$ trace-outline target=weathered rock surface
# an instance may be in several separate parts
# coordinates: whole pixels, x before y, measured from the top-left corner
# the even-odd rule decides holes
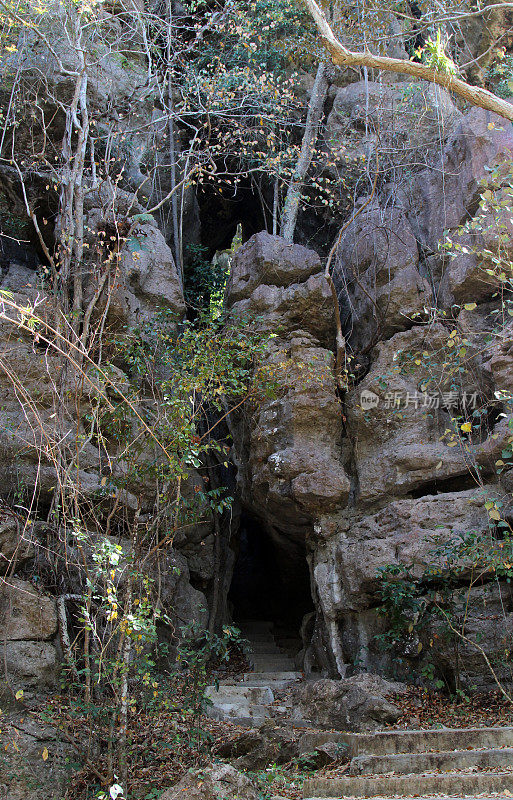
[[[231,759],[237,768],[245,770],[255,770],[262,769],[274,763],[279,764],[288,762],[299,753],[298,736],[288,728],[284,728],[269,721],[255,730],[248,731],[237,737],[224,742],[216,751],[219,756]]]
[[[416,239],[406,217],[400,208],[381,208],[375,204],[358,217],[345,233],[337,250],[334,277],[342,302],[346,327],[351,330],[351,342],[357,351],[383,338],[388,338],[395,332],[409,328],[423,310],[432,304],[433,294],[429,281],[419,272],[419,253]]]
[[[475,687],[479,690],[486,690],[491,684],[490,673],[483,656],[483,651],[494,666],[494,670],[499,680],[508,685],[511,680],[511,668],[509,658],[510,644],[513,633],[513,595],[510,585],[503,581],[498,580],[482,586],[462,587],[453,594],[454,611],[452,616],[434,618],[422,636],[424,644],[437,665],[440,675],[448,675],[456,682],[460,681],[465,687]],[[448,619],[456,630],[465,632],[466,641],[457,635],[451,637],[447,635]]]
[[[406,150],[412,158],[415,151],[424,158],[438,146],[441,138],[445,138],[454,130],[461,118],[461,114],[454,105],[448,93],[439,87],[423,83],[401,84],[395,87],[369,81],[367,87],[363,80],[337,90],[332,109],[327,121],[325,137],[331,156],[342,164],[348,159],[364,156],[366,160],[372,158],[379,141],[380,159],[388,166]]]
[[[164,800],[177,800],[177,798],[186,797],[190,800],[258,800],[259,795],[255,785],[243,774],[230,765],[222,764],[189,773],[175,786],[165,791],[160,797]]]
[[[0,626],[4,637],[11,640],[49,640],[54,636],[57,630],[57,619],[54,600],[38,591],[30,583],[14,578],[8,578],[3,580],[0,586]]]
[[[347,416],[355,451],[360,502],[375,502],[391,496],[403,495],[433,481],[460,475],[468,475],[467,463],[461,448],[441,438],[450,423],[450,413],[462,403],[463,393],[468,392],[469,399],[479,388],[480,375],[467,359],[465,372],[456,371],[452,374],[443,367],[437,368],[440,353],[452,349],[446,344],[451,331],[438,324],[412,328],[378,344],[371,355],[372,361],[368,374],[347,396]],[[378,405],[370,408],[365,407],[365,393],[370,393]]]
[[[39,721],[34,715],[18,709],[8,710],[8,706],[3,697],[2,702],[3,711],[0,738],[3,756],[7,761],[7,768],[0,767],[0,789],[2,796],[11,800],[25,800],[29,797],[33,800],[60,800],[68,787],[73,770],[73,749],[69,743],[62,741],[57,730],[49,724]],[[45,761],[42,756],[45,750],[49,753]]]
[[[402,684],[388,681],[376,675],[363,673],[352,677],[335,681],[326,679],[306,683],[296,690],[299,713],[305,718],[323,727],[353,731],[368,731],[377,729],[388,723],[396,721],[401,714],[401,709],[389,699],[390,695],[403,693],[406,687]]]
[[[291,540],[303,545],[305,534],[312,529],[313,519],[319,514],[346,502],[350,489],[350,483],[343,466],[340,448],[342,433],[341,413],[333,374],[333,351],[334,315],[331,294],[316,254],[298,245],[288,245],[280,238],[261,232],[237,251],[227,289],[227,305],[234,314],[250,313],[264,335],[276,335],[269,341],[268,363],[274,366],[277,385],[276,398],[266,399],[253,410],[249,424],[243,421],[233,429],[240,491],[243,501],[264,524],[275,541],[287,549]]]
[[[17,690],[21,687],[32,687],[38,691],[53,687],[57,681],[60,659],[54,644],[49,642],[23,640],[19,641],[4,641],[0,642],[0,652],[4,666],[4,675],[7,674],[7,679],[12,689]]]
[[[13,571],[34,555],[34,526],[28,526],[23,519],[17,518],[15,515],[7,514],[0,522],[0,575],[12,569]]]
[[[468,528],[483,536],[489,529],[489,516],[483,505],[488,494],[485,489],[480,496],[475,489],[430,495],[415,499],[394,500],[376,513],[353,518],[346,514],[338,520],[330,516],[322,525],[322,534],[327,540],[319,545],[313,558],[313,569],[325,611],[329,616],[350,611],[362,611],[371,606],[379,587],[378,569],[384,565],[397,566],[401,564],[412,565],[412,573],[418,577],[433,563],[433,551],[444,543],[465,533]]]
[[[406,201],[409,207],[408,213],[413,229],[421,242],[436,253],[445,229],[454,229],[465,221],[467,214],[474,212],[480,189],[480,181],[487,176],[486,168],[510,161],[513,151],[513,134],[510,126],[501,117],[475,107],[464,115],[459,125],[447,142],[442,155],[442,168],[436,163],[422,171],[410,185],[409,195]]]
[[[414,130],[395,131],[396,139],[425,148],[426,164],[398,188],[392,185],[349,225],[339,244],[334,269],[344,328],[364,376],[344,397],[344,431],[332,379],[325,371],[321,382],[299,381],[296,367],[287,372],[284,395],[261,405],[250,418],[233,428],[242,500],[279,546],[286,534],[298,542],[306,537],[317,613],[305,627],[305,662],[344,675],[348,667],[394,671],[393,655],[384,653],[378,641],[388,622],[375,611],[380,601],[379,568],[408,564],[417,578],[431,565],[434,544],[453,541],[471,529],[481,536],[489,535],[489,517],[484,502],[494,499],[510,514],[507,471],[499,483],[487,479],[508,443],[509,417],[482,418],[469,437],[453,436],[453,415],[471,412],[492,401],[496,390],[511,390],[508,333],[489,341],[484,332],[498,305],[490,299],[496,286],[482,277],[484,264],[469,251],[472,244],[493,251],[498,229],[509,230],[509,219],[484,219],[485,227],[465,251],[442,260],[436,250],[445,227],[453,230],[476,210],[481,183],[489,167],[510,156],[513,138],[499,119],[476,109],[462,116],[445,96],[434,93],[426,104],[431,109]],[[241,248],[235,259],[227,295],[228,305],[238,312],[257,313],[262,331],[277,330],[269,351],[276,364],[286,354],[302,363],[321,363],[321,348],[327,365],[333,350],[334,324],[327,291],[315,256],[261,233]],[[364,85],[353,84],[337,91],[326,134],[333,154],[340,143],[340,158],[347,158],[345,135],[352,130],[356,150],[362,147],[374,124],[389,118],[406,123],[398,111],[403,89],[370,86],[368,130],[362,122],[365,106]],[[477,301],[485,304],[474,318],[463,308],[457,322],[428,321],[432,304]],[[475,610],[477,599],[470,611],[476,633],[496,655],[500,647]],[[402,659],[423,659],[424,643],[417,634],[403,640]],[[436,667],[455,675],[455,654],[433,649]],[[443,151],[444,174],[427,143],[436,141]],[[476,650],[468,671],[469,680],[479,672]]]
[[[32,686],[43,688],[51,686],[57,677],[58,655],[54,641],[57,631],[57,617],[54,599],[41,593],[31,583],[15,578],[2,578],[0,586],[0,628],[2,635],[0,647],[4,670],[1,677],[13,688],[17,689],[24,686]]]

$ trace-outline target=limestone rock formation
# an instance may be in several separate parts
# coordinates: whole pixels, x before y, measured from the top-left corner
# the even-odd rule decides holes
[[[30,583],[14,578],[3,579],[0,588],[0,627],[2,631],[1,649],[4,666],[4,674],[13,689],[17,689],[24,686],[35,686],[41,689],[52,685],[56,678],[58,665],[58,655],[54,641],[57,631],[57,614],[54,600],[40,592]]]
[[[285,534],[307,544],[316,614],[304,627],[306,661],[341,675],[361,667],[393,673],[398,664],[379,645],[388,622],[376,612],[380,599],[378,572],[382,567],[408,565],[417,579],[431,566],[436,545],[457,543],[470,530],[482,538],[490,535],[489,503],[498,503],[507,519],[511,512],[508,472],[498,483],[493,473],[510,435],[508,416],[479,417],[479,409],[492,402],[497,390],[509,391],[511,366],[506,332],[491,341],[482,333],[498,308],[492,297],[496,285],[486,278],[484,262],[467,251],[445,258],[438,252],[438,242],[447,227],[459,242],[457,228],[474,211],[485,174],[511,156],[513,139],[503,121],[476,109],[461,116],[445,97],[431,97],[445,109],[437,123],[422,118],[410,139],[412,147],[437,135],[442,139],[444,175],[428,150],[425,167],[414,174],[408,186],[388,184],[385,203],[377,198],[344,230],[336,254],[334,276],[340,297],[343,326],[357,363],[356,385],[345,395],[343,407],[336,407],[334,385],[324,382],[322,395],[298,384],[295,371],[288,375],[287,393],[278,403],[268,402],[233,428],[241,494],[245,504],[283,548]],[[293,264],[297,246],[287,254],[283,244],[262,233],[242,248],[235,261],[227,297],[235,311],[256,312],[263,330],[277,329],[273,350],[286,343],[289,353],[314,361],[312,345],[333,351],[333,318],[326,320],[326,305],[319,306],[315,286],[330,300],[312,254],[302,256],[302,266]],[[332,149],[345,143],[341,119],[356,132],[355,147],[362,147],[367,133],[360,121],[364,100],[363,87],[356,84],[338,90],[328,129]],[[468,608],[470,628],[494,659],[503,643],[477,609],[484,597],[472,590]],[[485,218],[472,242],[494,255],[499,229],[509,232],[509,218]],[[428,652],[441,674],[462,676],[455,647],[437,645]],[[457,325],[444,320],[445,310],[433,321],[431,308],[436,304],[469,303],[470,309],[476,301],[481,304],[473,317],[462,308]],[[401,659],[410,664],[423,659],[430,640],[415,634],[403,641]],[[483,657],[467,643],[465,680],[482,683]],[[477,415],[470,439],[451,436],[454,415],[475,411]],[[380,104],[402,90],[371,87],[370,110],[383,122],[387,113]],[[504,621],[509,626],[509,600],[501,589]],[[459,563],[461,582],[469,578],[464,562]],[[285,408],[290,414],[292,435],[288,432]],[[402,117],[392,110],[394,122]]]
[[[461,118],[461,114],[453,103],[448,93],[443,88],[423,83],[402,83],[393,86],[371,81],[359,81],[339,89],[336,93],[332,110],[327,121],[325,139],[330,153],[341,165],[348,160],[364,157],[367,161],[373,158],[375,151],[379,150],[381,160],[388,165],[399,159],[399,154],[406,150],[425,158],[427,153],[434,152],[441,138],[445,139],[456,127]]]
[[[304,561],[305,538],[312,530],[316,517],[346,502],[350,491],[350,481],[345,471],[341,452],[342,422],[333,371],[334,314],[332,296],[316,254],[299,245],[288,245],[281,239],[262,232],[251,238],[237,253],[234,259],[226,296],[227,306],[233,314],[251,314],[264,335],[269,336],[267,361],[272,367],[276,390],[255,407],[248,418],[247,412],[232,426],[240,496],[247,510],[259,520],[281,554],[278,559],[281,570],[290,575],[294,573],[296,560]]]
[[[164,792],[161,796],[164,800],[174,800],[179,797],[186,797],[192,800],[258,800],[259,795],[255,785],[243,773],[239,772],[233,767],[227,764],[220,764],[200,770],[190,772],[177,784]]]
[[[396,722],[402,711],[389,698],[395,694],[402,694],[405,690],[405,685],[385,680],[376,675],[362,674],[335,681],[326,679],[306,683],[297,690],[298,709],[304,719],[310,720],[321,726],[338,730],[360,731],[370,731],[381,727],[386,723]]]
[[[25,800],[29,797],[33,800],[59,800],[69,786],[70,776],[70,762],[74,758],[72,745],[63,741],[59,731],[49,723],[40,721],[35,714],[31,713],[32,708],[16,708],[10,709],[3,696],[2,728],[0,732],[0,744],[8,766],[0,768],[0,786],[5,797],[11,800]],[[41,758],[46,749],[48,755],[48,759]]]
[[[467,213],[474,213],[481,180],[487,176],[487,168],[492,168],[510,160],[513,152],[513,136],[510,125],[496,115],[481,109],[472,109],[465,114],[458,126],[447,140],[442,155],[442,169],[435,162],[417,175],[410,185],[407,195],[408,212],[414,231],[421,242],[435,253],[446,229],[454,229],[465,221]]]
[[[417,242],[406,216],[399,208],[381,208],[376,203],[356,218],[344,234],[337,250],[336,259],[342,268],[334,270],[336,283],[344,297],[348,298],[344,310],[344,321],[351,334],[355,348],[360,350],[411,326],[425,308],[432,304],[433,297],[432,288],[428,280],[419,270],[419,252]]]

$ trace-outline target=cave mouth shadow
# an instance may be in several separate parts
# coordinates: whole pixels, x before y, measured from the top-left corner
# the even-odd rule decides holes
[[[244,513],[240,523],[238,547],[228,599],[232,612],[234,624],[248,620],[255,621],[260,620],[271,621],[276,629],[285,629],[299,637],[302,621],[305,615],[315,610],[311,594],[310,579],[304,543],[280,535],[271,537],[260,521]]]

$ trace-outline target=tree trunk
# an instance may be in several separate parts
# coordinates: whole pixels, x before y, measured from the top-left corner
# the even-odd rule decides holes
[[[303,137],[299,158],[290,184],[286,196],[281,225],[281,236],[288,242],[293,242],[301,194],[306,176],[311,163],[317,139],[318,129],[322,115],[328,87],[326,75],[326,64],[321,62],[318,67],[316,76],[308,108],[305,130]]]
[[[174,107],[172,83],[172,74],[171,63],[173,30],[172,32],[173,19],[172,4],[170,0],[168,15],[167,50],[167,110],[170,166],[171,211],[173,230],[174,254],[177,273],[183,290],[183,269],[181,249],[181,240],[178,213],[178,205],[176,173],[176,151],[174,121]]]
[[[374,55],[366,50],[362,52],[353,52],[349,50],[337,40],[323,12],[315,0],[305,0],[306,5],[314,20],[323,41],[330,53],[333,64],[343,67],[365,67],[404,74],[442,86],[473,105],[498,114],[513,122],[513,105],[509,102],[500,98],[483,88],[474,86],[449,73],[440,71],[421,63],[407,60]]]

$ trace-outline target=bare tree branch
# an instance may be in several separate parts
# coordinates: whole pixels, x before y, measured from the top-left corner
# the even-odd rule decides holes
[[[483,88],[474,86],[449,73],[440,71],[421,63],[383,56],[375,55],[368,51],[354,52],[347,49],[335,36],[323,12],[315,0],[305,0],[306,5],[314,20],[323,42],[329,51],[334,65],[342,67],[364,67],[404,74],[442,86],[473,105],[495,113],[513,122],[513,105]]]

